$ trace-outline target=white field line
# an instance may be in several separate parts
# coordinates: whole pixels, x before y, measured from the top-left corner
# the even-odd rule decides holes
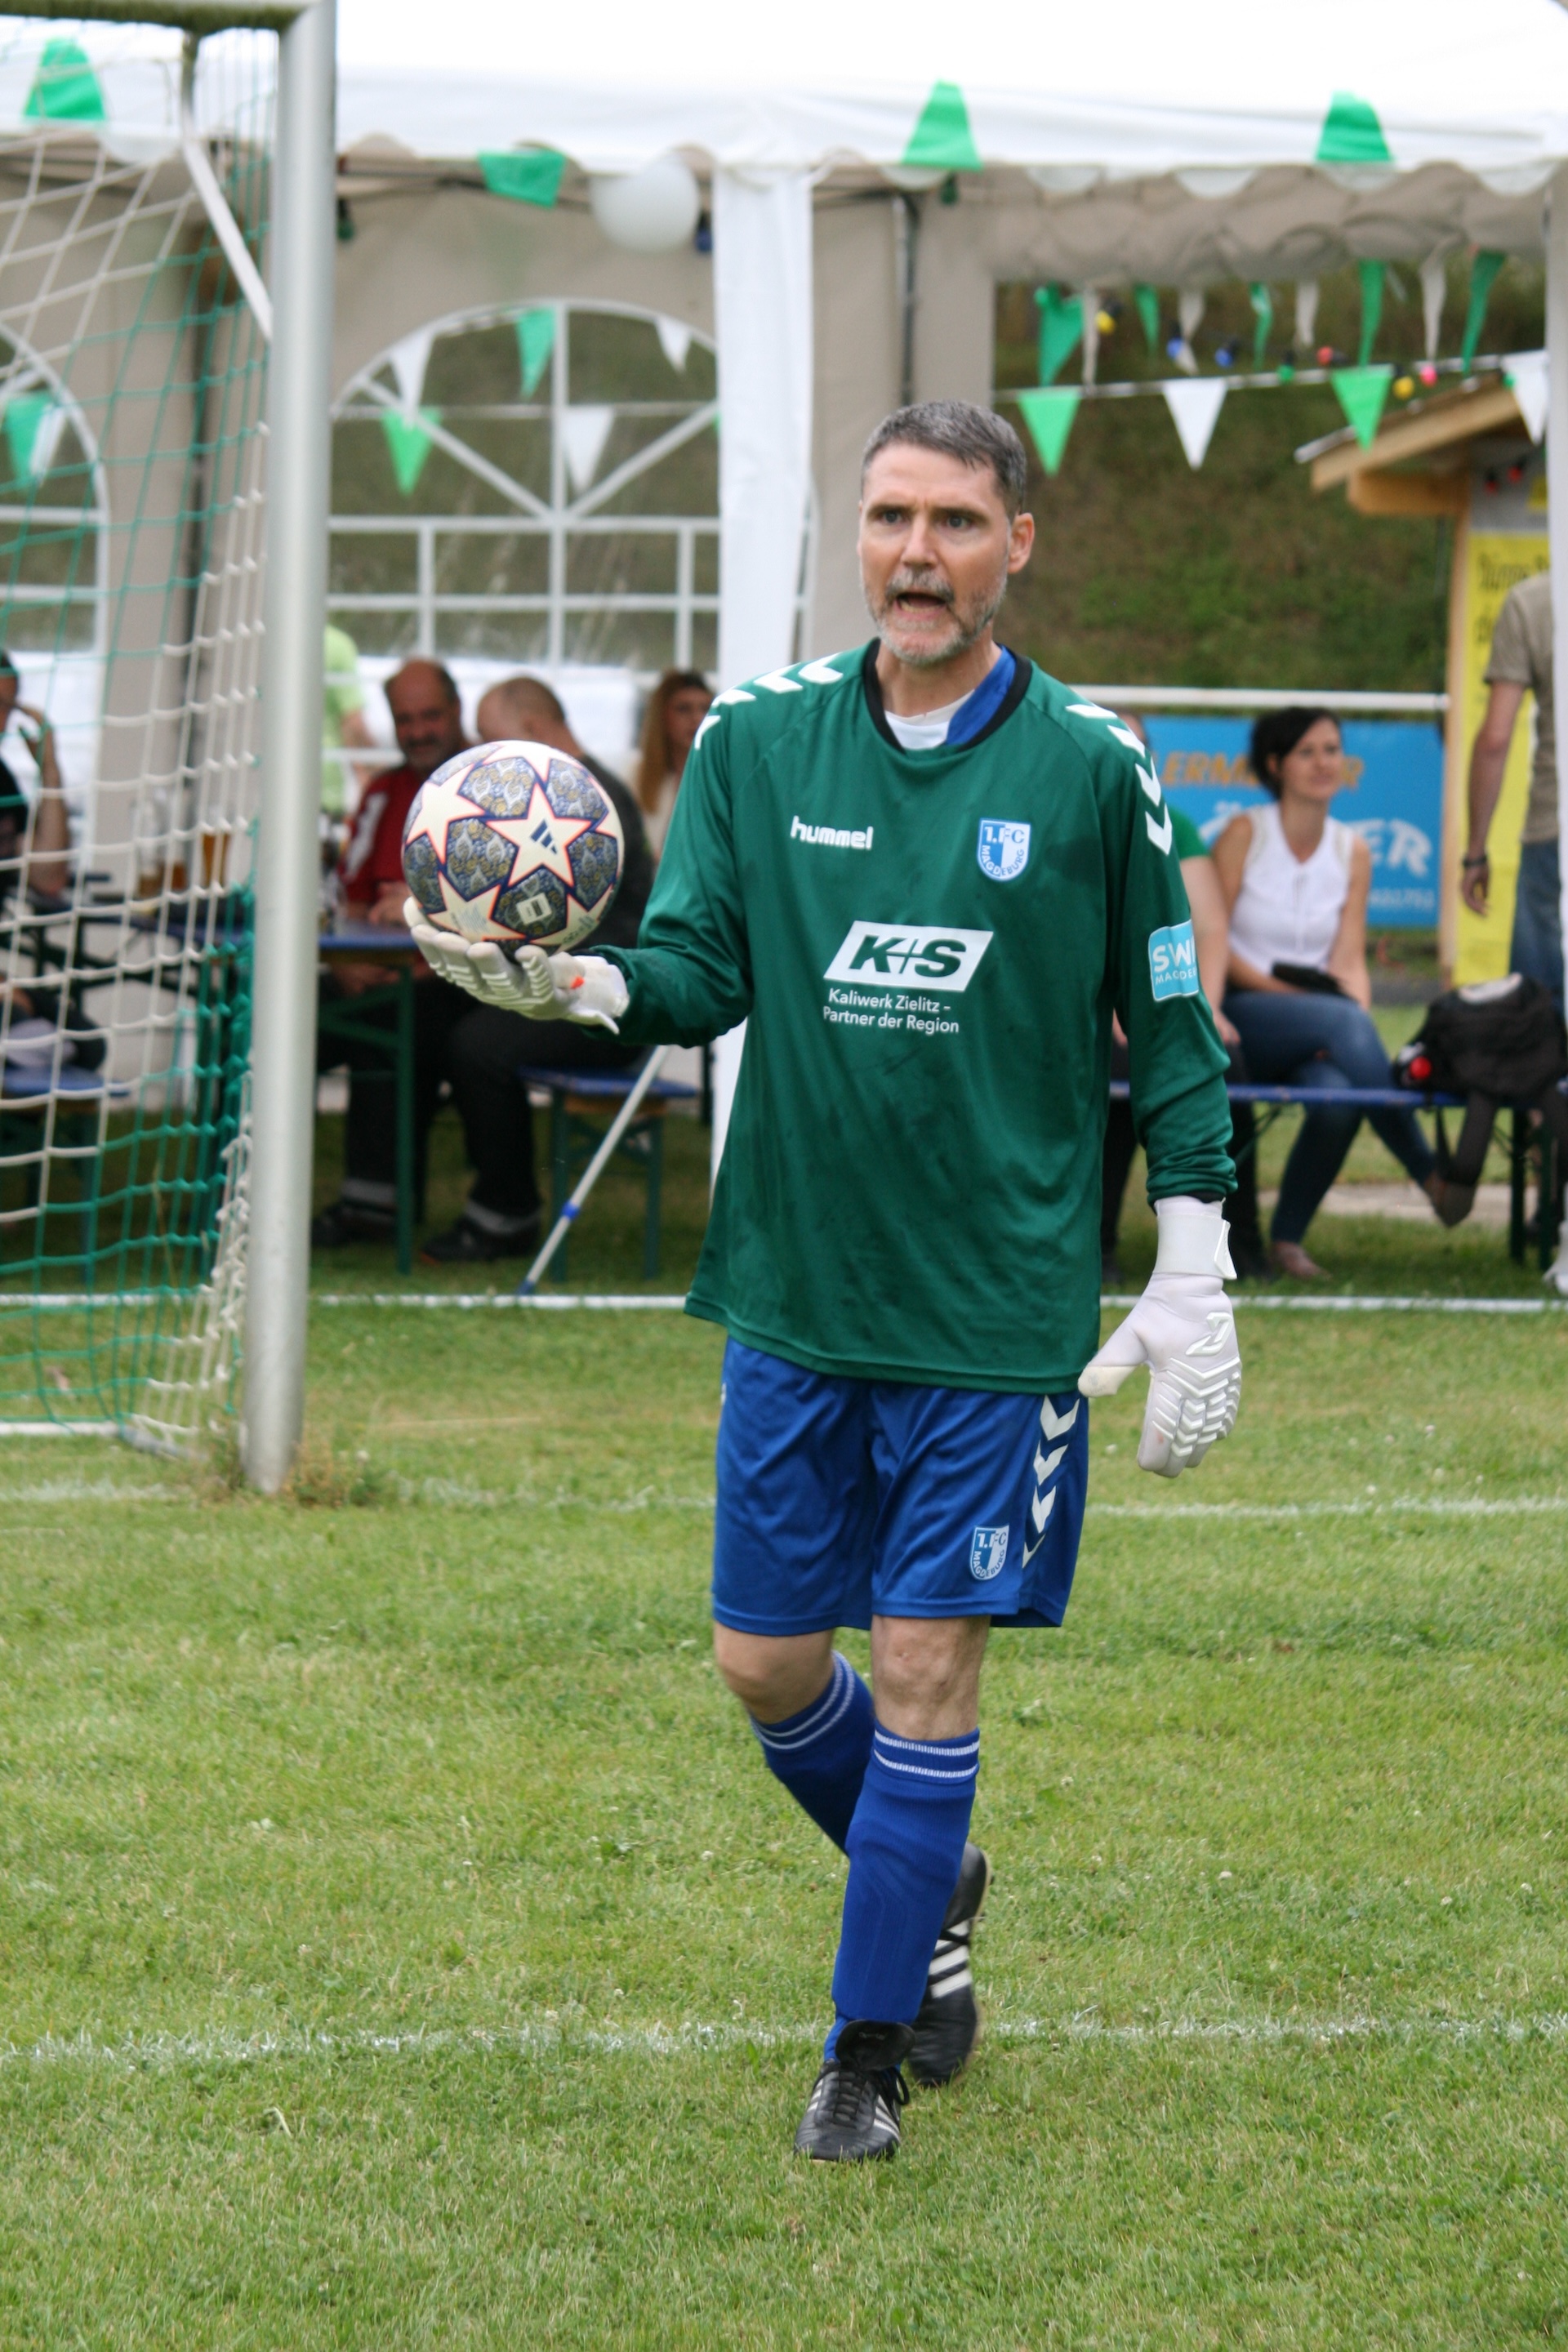
[[[1476,1520],[1508,1517],[1554,1517],[1568,1514],[1568,1495],[1511,1497],[1416,1496],[1255,1504],[1230,1501],[1130,1503],[1089,1502],[1087,1516],[1121,1520],[1166,1521],[1185,1519],[1287,1522],[1340,1518],[1428,1517]],[[526,1488],[489,1489],[434,1477],[418,1482],[398,1477],[394,1483],[399,1502],[479,1510],[517,1509],[623,1516],[655,1510],[710,1513],[716,1507],[713,1494],[660,1494],[649,1489],[614,1499],[579,1497],[565,1492],[543,1496]],[[184,1503],[192,1499],[183,1485],[124,1486],[107,1480],[65,1479],[0,1487],[0,1509],[10,1505],[100,1501]]]
[[[133,2034],[115,2042],[47,2035],[29,2044],[0,2043],[0,2066],[165,2070],[186,2066],[310,2062],[352,2057],[629,2056],[660,2058],[726,2053],[747,2048],[814,2047],[823,2032],[821,2021],[770,2025],[734,2021],[598,2028],[549,2018],[503,2029],[293,2029],[248,2034],[229,2031]],[[1102,2045],[1137,2050],[1386,2044],[1395,2047],[1568,2042],[1568,2014],[1552,2012],[1526,2017],[1505,2015],[1467,2019],[1444,2014],[1409,2018],[1260,2016],[1215,2020],[1174,2019],[1152,2024],[1108,2024],[1090,2012],[1055,2021],[1032,2017],[987,2021],[987,2035],[1004,2042],[1066,2046]]]
[[[487,1310],[514,1308],[680,1311],[686,1305],[684,1295],[540,1294],[522,1298],[510,1294],[313,1294],[311,1307]],[[1568,1308],[1568,1300],[1558,1298],[1450,1298],[1417,1296],[1240,1296],[1232,1300],[1237,1310],[1540,1315]],[[1102,1308],[1130,1308],[1138,1302],[1133,1294],[1104,1294],[1100,1302]]]
[[[521,1298],[510,1292],[473,1294],[356,1293],[311,1295],[311,1307],[469,1311],[524,1309],[550,1312],[577,1310],[677,1312],[686,1307],[684,1294],[538,1294]],[[1568,1298],[1455,1297],[1387,1295],[1270,1296],[1242,1294],[1232,1299],[1237,1311],[1542,1315],[1568,1309]],[[131,1293],[0,1295],[0,1313],[97,1312],[152,1303],[162,1294]],[[1130,1308],[1138,1302],[1135,1294],[1102,1294],[1102,1308]]]
[[[1426,1517],[1479,1519],[1510,1517],[1554,1516],[1568,1512],[1568,1495],[1533,1497],[1397,1497],[1385,1502],[1353,1500],[1255,1505],[1237,1502],[1121,1504],[1089,1502],[1088,1515],[1121,1519],[1219,1519],[1287,1521],[1347,1517]]]
[[[358,1307],[423,1309],[455,1308],[466,1311],[526,1309],[558,1311],[579,1309],[617,1311],[683,1311],[686,1295],[609,1294],[534,1294],[521,1297],[510,1292],[476,1294],[312,1294],[311,1307],[342,1308]]]

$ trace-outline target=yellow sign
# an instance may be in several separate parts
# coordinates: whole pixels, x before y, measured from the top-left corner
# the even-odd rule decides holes
[[[1490,887],[1488,915],[1479,919],[1460,904],[1457,917],[1455,971],[1456,985],[1507,974],[1522,824],[1524,819],[1534,733],[1534,698],[1527,694],[1510,749],[1501,796],[1489,833]],[[1497,621],[1507,594],[1519,583],[1548,568],[1550,545],[1544,533],[1469,532],[1466,552],[1463,667],[1459,711],[1464,772],[1490,694],[1484,678]]]

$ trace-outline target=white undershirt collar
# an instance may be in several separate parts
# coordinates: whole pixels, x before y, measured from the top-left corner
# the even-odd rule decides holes
[[[966,694],[941,708],[909,719],[883,709],[888,727],[901,747],[910,751],[937,749],[944,744],[951,721],[969,698]]]

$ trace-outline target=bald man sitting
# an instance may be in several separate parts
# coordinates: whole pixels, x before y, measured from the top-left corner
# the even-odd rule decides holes
[[[445,1066],[475,1176],[468,1204],[455,1225],[426,1242],[420,1254],[427,1263],[467,1265],[524,1254],[535,1245],[542,1218],[534,1165],[531,1115],[525,1088],[517,1075],[520,1065],[585,1070],[616,1069],[641,1059],[642,1049],[626,1047],[608,1033],[571,1023],[523,1024],[510,1012],[471,1004],[467,1017],[447,1038]],[[593,943],[634,947],[654,873],[640,808],[624,782],[585,751],[574,734],[559,699],[542,680],[520,675],[490,688],[478,706],[479,740],[513,739],[542,743],[584,763],[603,785],[620,815],[626,846],[621,884]]]

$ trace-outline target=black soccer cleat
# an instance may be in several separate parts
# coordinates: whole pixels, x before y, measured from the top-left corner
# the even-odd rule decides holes
[[[823,2063],[795,2140],[795,2151],[821,2162],[849,2162],[892,2158],[901,2142],[899,2113],[910,2095],[898,2068],[910,2048],[912,2030],[906,2024],[856,2021],[841,2028],[834,2057]]]
[[[925,1992],[915,2022],[909,2061],[910,2074],[921,2087],[939,2087],[952,2081],[969,2061],[979,2037],[982,2021],[971,1969],[971,1937],[982,1913],[992,1874],[986,1855],[978,1846],[966,1841],[958,1878],[931,1962]]]

